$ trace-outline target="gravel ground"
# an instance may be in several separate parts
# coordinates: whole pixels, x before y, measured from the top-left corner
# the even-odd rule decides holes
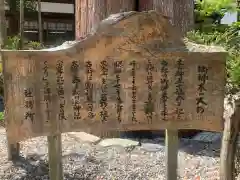
[[[63,146],[63,160],[64,176],[65,180],[141,180],[165,180],[165,165],[164,160],[165,156],[163,143],[160,139],[152,140],[144,140],[141,146],[125,148],[119,146],[103,147],[99,145],[92,145],[88,143],[80,142],[68,134],[62,134]],[[5,133],[4,129],[0,129],[0,180],[48,180],[47,144],[46,137],[34,138],[21,143],[21,159],[15,162],[11,162],[7,160],[7,154]],[[203,180],[219,180],[219,156],[220,142],[218,142],[211,144],[182,140],[180,143],[179,152],[179,179],[184,179],[189,180],[196,179],[196,175],[200,175]],[[158,149],[156,152],[150,152],[150,147],[154,147]]]

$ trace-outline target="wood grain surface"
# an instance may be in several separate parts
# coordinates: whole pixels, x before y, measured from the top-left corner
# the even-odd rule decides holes
[[[57,50],[25,51],[2,51],[4,62],[4,72],[6,115],[5,114],[8,139],[12,142],[17,142],[28,138],[45,135],[54,135],[64,132],[79,131],[92,132],[108,130],[117,130],[121,131],[138,130],[183,129],[195,129],[215,131],[223,131],[223,108],[225,77],[225,66],[226,52],[191,52],[185,47],[182,39],[170,24],[166,18],[153,11],[139,13],[135,12],[115,15],[101,22],[98,28],[85,39],[68,48]]]

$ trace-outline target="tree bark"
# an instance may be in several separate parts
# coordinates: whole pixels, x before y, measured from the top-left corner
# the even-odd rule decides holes
[[[233,102],[233,107],[231,111],[232,112],[227,112],[227,116],[229,116],[225,118],[224,130],[223,134],[221,151],[220,160],[220,180],[233,180],[235,179],[234,175],[235,169],[235,161],[235,157],[237,145],[237,140],[240,128],[240,98],[239,98]],[[231,109],[230,105],[229,104],[228,108],[224,108],[227,110]]]
[[[116,1],[110,0],[80,0],[82,1],[77,0],[75,1],[76,11],[76,39],[80,39],[84,37],[88,34],[90,33],[92,28],[98,25],[99,22],[106,18],[111,14],[118,13],[122,11],[130,11],[135,10],[135,0],[120,0]]]
[[[4,44],[6,36],[6,22],[5,13],[5,9],[4,0],[0,0],[0,50],[1,48]]]
[[[41,0],[39,0],[37,1],[38,5],[38,21],[39,35],[39,41],[42,45],[43,41],[43,32],[42,23],[41,8]]]
[[[24,41],[24,0],[20,0],[20,7],[19,11],[20,15],[19,33],[20,37],[20,49],[24,48],[23,47]]]
[[[237,8],[238,9],[237,14],[237,22],[239,22],[240,20],[240,0],[236,0]]]
[[[173,4],[174,13],[173,18],[173,25],[180,29],[183,34],[186,34],[188,31],[193,30],[194,26],[194,1],[192,0],[175,0]]]
[[[169,17],[170,21],[175,27],[180,29],[183,34],[187,34],[185,33],[193,29],[194,25],[194,1],[192,0],[139,0],[139,11],[153,10],[157,11],[165,16]]]
[[[9,0],[6,2],[8,2],[10,14],[9,23],[9,33],[12,37],[13,36],[17,35],[19,31],[19,27],[18,18],[19,16],[17,12],[17,1],[15,0]]]

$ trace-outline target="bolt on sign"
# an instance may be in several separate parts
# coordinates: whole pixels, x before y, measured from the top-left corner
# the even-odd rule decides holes
[[[30,138],[45,135],[45,136],[73,131],[83,131],[88,132],[114,130],[124,131],[135,130],[186,129],[196,129],[214,131],[221,131],[223,127],[223,107],[225,79],[225,65],[226,53],[211,50],[205,51],[193,51],[174,28],[169,24],[168,19],[153,11],[139,13],[135,12],[123,13],[123,16],[115,15],[103,21],[93,32],[84,39],[66,48],[53,49],[36,51],[32,50],[20,51],[2,51],[4,62],[4,71],[7,135],[10,142],[16,142]]]

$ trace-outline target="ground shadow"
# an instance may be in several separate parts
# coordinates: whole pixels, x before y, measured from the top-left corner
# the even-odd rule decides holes
[[[221,140],[210,142],[197,141],[190,139],[192,138],[198,133],[202,131],[194,130],[189,131],[185,130],[186,131],[180,131],[179,134],[179,151],[185,152],[192,155],[201,155],[211,157],[219,157],[220,155],[221,144]],[[148,143],[159,144],[163,146],[165,146],[165,136],[164,131],[157,131],[159,132],[155,133],[152,131],[132,131],[130,132],[125,132],[121,134],[121,138],[132,139],[142,142]]]
[[[20,168],[21,170],[26,172],[18,176],[17,180],[49,180],[49,168],[48,161],[44,160],[43,155],[33,154],[26,157],[22,157],[22,156],[17,159],[13,161],[13,168],[18,169]],[[93,157],[88,157],[87,159],[87,163],[94,163],[96,164],[95,168],[91,168],[91,169],[84,167],[86,168],[79,168],[74,171],[73,170],[70,174],[69,172],[64,172],[64,180],[91,180],[96,179],[99,169],[100,165],[99,167],[100,162]],[[64,160],[69,159],[67,160],[74,158],[82,158],[84,154],[72,153],[67,155],[63,156],[63,163],[64,165]],[[14,169],[10,170],[14,172]],[[16,179],[16,177],[13,178]]]

